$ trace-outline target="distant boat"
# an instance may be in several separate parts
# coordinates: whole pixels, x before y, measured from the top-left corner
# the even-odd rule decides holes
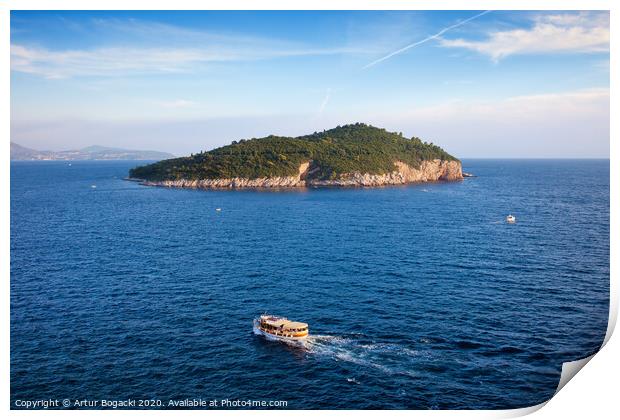
[[[221,210],[221,208],[216,208],[215,210],[218,212],[222,211]]]
[[[253,320],[253,332],[258,335],[262,335],[270,339],[287,341],[288,340],[298,341],[306,339],[308,336],[308,324],[300,322],[291,321],[284,317],[264,314]]]
[[[506,222],[509,223],[515,223],[516,221],[516,217],[510,214],[506,217]]]
[[[98,187],[95,185],[91,185],[91,189],[92,187],[93,189]]]

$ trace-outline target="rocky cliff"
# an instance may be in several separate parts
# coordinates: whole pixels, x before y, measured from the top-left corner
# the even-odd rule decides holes
[[[356,172],[348,174],[343,174],[335,179],[313,179],[310,175],[318,168],[312,168],[312,161],[301,163],[297,176],[267,177],[250,179],[246,178],[201,179],[195,180],[184,179],[157,181],[142,181],[143,185],[184,188],[221,189],[266,188],[284,188],[318,186],[363,187],[404,184],[422,182],[447,181],[455,181],[463,178],[461,165],[460,161],[435,159],[423,161],[418,169],[399,161],[394,162],[396,170],[385,174],[372,174]]]
[[[402,162],[396,161],[395,164],[398,170],[385,174],[363,174],[358,172],[350,174],[346,174],[334,180],[311,180],[308,185],[327,186],[371,186],[394,185],[423,182],[446,181],[453,181],[463,179],[461,164],[459,161],[448,161],[436,159],[429,161],[423,161],[419,169],[414,168]]]

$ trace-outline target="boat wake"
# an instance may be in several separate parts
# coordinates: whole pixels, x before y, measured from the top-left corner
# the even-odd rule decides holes
[[[328,357],[334,360],[346,362],[365,367],[378,370],[391,375],[397,374],[415,377],[417,372],[405,368],[412,365],[412,358],[424,357],[423,353],[407,345],[370,340],[356,335],[348,336],[326,335],[311,335],[301,344],[308,353],[321,357]]]
[[[266,338],[271,341],[277,341],[288,346],[292,350],[301,351],[306,354],[321,358],[329,358],[336,361],[349,363],[379,371],[391,375],[404,375],[414,377],[418,376],[414,370],[409,369],[415,360],[428,359],[428,351],[414,349],[412,344],[408,345],[398,343],[377,341],[362,334],[334,335],[309,335],[303,340],[293,340],[282,337],[273,337],[262,333],[255,325],[253,333]],[[360,383],[354,378],[347,378],[350,383]]]

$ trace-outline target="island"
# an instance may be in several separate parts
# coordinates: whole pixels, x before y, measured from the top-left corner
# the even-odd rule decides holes
[[[165,160],[131,169],[128,179],[150,186],[215,189],[261,188],[281,188],[327,186],[378,186],[425,182],[463,180],[461,162],[436,145],[423,141],[416,137],[406,138],[400,133],[389,132],[384,129],[361,123],[355,123],[299,137],[284,137],[272,135],[262,138],[234,141],[229,145],[186,157]]]

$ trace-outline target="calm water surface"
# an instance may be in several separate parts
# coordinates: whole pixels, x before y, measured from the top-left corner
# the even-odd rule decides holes
[[[317,189],[273,192],[176,190],[146,187],[121,180],[136,162],[19,162],[11,164],[11,399],[108,399],[151,398],[164,400],[185,398],[287,400],[289,408],[515,408],[539,403],[551,397],[558,383],[562,362],[584,357],[598,350],[607,326],[609,287],[609,160],[580,161],[464,160],[464,169],[479,176],[462,182],[369,189]],[[268,341],[252,334],[252,318],[265,311],[310,323],[312,337],[303,349]],[[503,222],[508,212],[518,216],[515,226]]]

